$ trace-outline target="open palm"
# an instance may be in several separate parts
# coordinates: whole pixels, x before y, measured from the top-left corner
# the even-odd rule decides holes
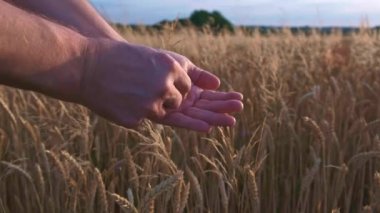
[[[162,119],[155,122],[163,124],[185,128],[203,132],[209,132],[212,126],[233,126],[236,122],[234,117],[228,114],[230,113],[242,111],[243,106],[241,102],[242,97],[241,94],[232,92],[228,93],[220,92],[209,90],[203,90],[197,86],[193,85],[190,91],[181,105],[179,109],[171,111]]]
[[[162,124],[190,129],[203,132],[209,132],[213,126],[233,126],[236,122],[234,117],[228,114],[238,112],[240,112],[243,108],[242,101],[243,97],[240,93],[234,92],[223,92],[215,91],[220,85],[220,80],[214,75],[197,67],[189,60],[185,57],[172,52],[166,52],[176,60],[187,73],[191,80],[192,84],[190,91],[184,98],[179,108],[175,110],[169,110],[164,118],[156,120],[154,121]]]

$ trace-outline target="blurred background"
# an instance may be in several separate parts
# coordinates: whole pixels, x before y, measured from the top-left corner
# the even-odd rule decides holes
[[[160,0],[162,1],[150,0],[131,1],[125,0],[90,0],[101,13],[111,21],[124,24],[139,24],[150,25],[155,24],[163,20],[170,20],[189,17],[193,11],[201,9],[211,11],[216,10],[220,12],[235,25],[284,26],[312,26],[316,27],[337,26],[358,26],[364,22],[372,26],[380,25],[380,2],[376,0],[369,0],[365,1],[359,0],[253,0],[184,0],[180,1],[172,0]]]

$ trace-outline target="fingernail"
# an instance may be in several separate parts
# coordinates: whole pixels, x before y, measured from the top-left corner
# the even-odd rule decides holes
[[[244,109],[244,105],[241,101],[240,104],[240,109],[238,110],[242,111]]]
[[[234,118],[233,117],[231,122],[233,123],[229,126],[235,126],[236,124],[236,119]]]

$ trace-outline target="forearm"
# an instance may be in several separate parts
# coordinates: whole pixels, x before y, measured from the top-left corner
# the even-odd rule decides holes
[[[54,20],[63,25],[72,27],[78,31],[85,36],[99,38],[109,38],[115,40],[122,41],[124,40],[101,16],[90,3],[86,0],[13,0],[14,4],[21,7],[34,12],[38,14],[44,15],[50,19]]]
[[[28,13],[1,0],[0,2],[0,83],[24,89],[28,89],[44,93],[57,98],[72,101],[75,99],[73,93],[78,90],[81,76],[80,72],[83,67],[83,55],[86,43],[86,39],[78,33],[59,25],[55,24],[37,16]]]

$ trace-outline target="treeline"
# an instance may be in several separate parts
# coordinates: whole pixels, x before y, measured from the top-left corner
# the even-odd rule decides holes
[[[343,35],[347,35],[357,33],[364,30],[380,32],[380,27],[369,28],[361,27],[312,27],[308,26],[298,27],[287,27],[267,26],[241,26],[234,28],[236,29],[240,29],[244,31],[249,33],[258,32],[261,34],[270,34],[282,32],[285,30],[289,31],[293,34],[304,34],[308,35],[317,32],[319,33],[328,35],[336,33],[342,33]]]
[[[311,27],[307,26],[299,27],[289,27],[267,26],[235,26],[218,11],[209,12],[205,10],[197,10],[192,13],[189,18],[182,18],[174,20],[164,20],[152,25],[126,25],[118,23],[112,24],[120,30],[124,30],[127,28],[137,31],[145,30],[152,31],[158,31],[170,29],[171,30],[176,30],[190,27],[202,31],[206,31],[216,33],[226,32],[233,33],[236,31],[242,31],[246,33],[251,33],[270,34],[282,32],[285,30],[294,34],[311,34],[314,32],[325,34],[330,34],[339,32],[345,35],[359,32],[364,29],[380,32],[380,26],[372,28],[348,27]]]
[[[235,29],[234,25],[218,11],[209,12],[205,10],[196,10],[191,14],[189,18],[182,18],[174,20],[163,20],[153,25],[147,25],[143,26],[139,25],[130,25],[126,26],[116,22],[115,26],[120,29],[126,27],[131,28],[135,30],[145,29],[162,30],[169,28],[176,29],[180,29],[186,27],[191,27],[196,28],[200,30],[208,29],[214,32],[218,32],[225,31],[233,32]]]

